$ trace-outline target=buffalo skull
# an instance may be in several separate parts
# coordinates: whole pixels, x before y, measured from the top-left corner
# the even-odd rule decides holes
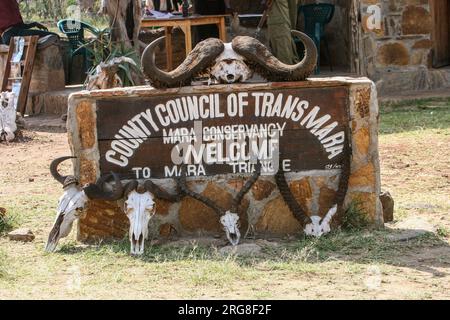
[[[155,199],[157,198],[166,200],[173,203],[181,200],[182,195],[178,193],[177,195],[172,196],[149,180],[144,182],[143,186],[140,186],[138,181],[134,180],[125,185],[125,194],[124,211],[128,218],[130,223],[129,236],[131,247],[130,251],[132,255],[142,255],[144,251],[145,242],[148,238],[148,226],[151,219],[156,213],[156,206]]]
[[[73,176],[63,176],[58,171],[59,164],[69,159],[73,159],[75,157],[62,157],[53,161],[50,166],[50,171],[55,180],[63,185],[63,195],[60,197],[57,209],[56,219],[50,232],[45,248],[46,251],[51,252],[55,250],[60,239],[68,236],[73,226],[73,222],[79,218],[83,211],[88,200],[94,200],[95,199],[111,201],[119,200],[122,196],[123,192],[123,188],[120,180],[118,176],[112,173],[115,181],[115,191],[104,191],[104,184],[112,175],[101,178],[94,184],[89,184],[83,187],[80,186],[77,178]]]
[[[189,53],[184,62],[174,70],[169,72],[162,71],[156,66],[155,57],[156,48],[164,42],[164,37],[157,39],[148,45],[142,56],[142,64],[144,73],[149,79],[152,85],[157,88],[168,88],[189,85],[195,77],[209,71],[211,77],[215,82],[226,83],[242,82],[248,80],[255,71],[269,81],[304,81],[314,71],[317,61],[317,49],[312,39],[300,31],[292,30],[293,36],[298,37],[305,46],[305,54],[302,61],[294,65],[286,65],[273,56],[269,49],[255,38],[244,36],[235,37],[231,43],[223,43],[220,39],[210,38],[197,44],[193,51]]]

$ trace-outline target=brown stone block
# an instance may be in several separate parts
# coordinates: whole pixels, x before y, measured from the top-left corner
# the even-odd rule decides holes
[[[275,184],[269,181],[265,180],[259,180],[253,185],[252,190],[252,192],[253,196],[256,201],[260,201],[268,197],[276,187]]]
[[[349,181],[349,188],[360,187],[371,187],[375,186],[375,169],[372,163],[368,163],[368,164],[360,168],[356,171],[351,174]]]
[[[168,201],[161,199],[156,198],[155,200],[156,206],[156,214],[161,215],[167,215],[169,212],[170,206],[173,204]]]
[[[430,12],[422,7],[409,5],[403,12],[402,19],[402,33],[405,35],[426,34],[430,34],[432,30],[432,20]]]
[[[304,211],[308,214],[310,214],[309,209],[311,205],[312,197],[312,191],[311,186],[307,178],[305,178],[300,180],[292,182],[290,185],[290,189],[296,200],[301,206]]]
[[[88,183],[94,183],[97,179],[97,174],[96,165],[95,161],[90,160],[86,159],[83,155],[80,158],[80,185],[84,185]]]
[[[369,222],[373,222],[377,219],[375,219],[376,211],[376,207],[378,195],[374,193],[360,192],[353,192],[349,194],[348,201],[352,202],[352,201],[358,204],[358,208],[361,210],[361,214],[365,214],[369,221]]]
[[[354,145],[356,148],[356,153],[365,158],[367,157],[369,151],[370,141],[370,133],[368,128],[365,127],[361,129],[354,133],[353,137],[353,141]]]
[[[431,49],[433,46],[433,41],[428,39],[423,39],[416,42],[415,43],[412,48],[415,49]]]
[[[244,178],[233,178],[235,179],[230,179],[227,183],[229,186],[235,190],[239,190],[243,187],[244,183]]]
[[[96,141],[95,137],[96,123],[93,109],[91,103],[87,101],[83,101],[76,107],[76,113],[77,121],[79,132],[79,137],[81,144],[82,149],[90,149],[94,147]]]
[[[404,66],[409,64],[410,58],[408,49],[401,43],[389,43],[382,46],[378,49],[377,58],[378,63],[385,66],[394,65]]]
[[[277,235],[295,234],[301,232],[302,230],[301,226],[297,219],[293,215],[290,210],[285,203],[281,196],[273,200],[268,203],[263,210],[263,213],[260,219],[256,225],[256,232],[262,232]]]
[[[179,212],[179,219],[182,226],[185,230],[191,232],[199,230],[203,230],[209,232],[221,232],[223,229],[219,221],[220,217],[218,215],[213,209],[190,197],[183,198]],[[232,204],[232,196],[230,193],[216,185],[215,183],[209,182],[202,194],[216,203],[220,207],[226,210],[230,209]],[[247,216],[246,212],[249,205],[249,200],[244,199],[239,210],[241,229],[245,229],[247,225]]]
[[[360,118],[364,118],[370,115],[370,110],[371,89],[372,88],[368,87],[366,87],[368,88],[364,88],[358,89],[356,90],[355,99],[355,108]]]
[[[86,210],[86,213],[79,219],[79,232],[78,236],[79,240],[88,242],[113,238],[118,239],[122,239],[127,234],[129,226],[128,218],[126,216],[120,209],[115,202],[97,201],[90,201]]]
[[[380,200],[382,204],[384,221],[385,223],[394,221],[394,207],[395,203],[393,198],[390,193],[387,190],[386,192],[382,192],[380,196]]]
[[[323,187],[320,189],[319,202],[319,210],[318,215],[322,217],[324,217],[329,210],[336,204],[336,196],[337,192],[334,190],[327,187]]]

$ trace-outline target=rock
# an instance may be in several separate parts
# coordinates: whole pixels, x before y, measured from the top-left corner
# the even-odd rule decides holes
[[[380,47],[378,51],[377,56],[378,63],[384,66],[394,65],[403,66],[408,65],[410,60],[409,52],[407,48],[401,43],[389,43]]]
[[[277,235],[296,234],[302,231],[301,225],[293,215],[281,196],[271,201],[264,207],[262,215],[256,225],[256,231],[264,233]]]
[[[391,241],[397,242],[406,241],[412,240],[417,238],[430,232],[423,230],[404,230],[397,234],[388,235],[387,239]]]
[[[422,7],[416,6],[407,6],[402,15],[402,33],[405,35],[430,34],[432,30],[433,23],[431,15],[429,11]]]
[[[268,197],[272,192],[275,189],[276,185],[269,181],[260,179],[254,184],[252,188],[252,192],[253,196],[256,201],[260,201]]]
[[[420,217],[411,217],[406,219],[395,224],[391,230],[398,231],[394,234],[388,235],[387,239],[393,241],[407,241],[415,239],[423,235],[428,234],[434,233],[436,231],[435,227],[431,224],[425,219]]]
[[[382,202],[383,212],[384,222],[392,222],[394,219],[394,200],[391,195],[388,191],[386,191],[381,193],[380,198],[381,204]]]
[[[30,229],[26,228],[20,228],[8,233],[8,236],[9,240],[13,241],[30,242],[34,240],[35,238],[34,234],[33,233]]]
[[[231,255],[246,256],[258,256],[262,254],[261,250],[263,249],[259,246],[259,245],[251,243],[247,244],[242,244],[235,246],[227,246],[220,249],[219,248],[219,253],[223,255],[228,255],[233,254]]]

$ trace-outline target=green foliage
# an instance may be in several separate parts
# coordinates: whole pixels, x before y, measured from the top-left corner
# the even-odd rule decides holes
[[[436,233],[439,237],[443,238],[447,238],[450,237],[450,230],[444,226],[441,226],[437,228]]]
[[[382,113],[381,111],[380,132],[383,134],[390,134],[411,131],[418,131],[428,129],[436,129],[441,130],[450,128],[450,99],[426,99],[414,101],[403,101],[395,103],[384,103],[381,107]]]
[[[98,65],[102,62],[107,63],[115,58],[124,57],[132,59],[136,65],[126,62],[120,63],[118,75],[122,81],[124,86],[133,86],[135,85],[132,74],[136,74],[141,75],[140,64],[140,58],[137,52],[132,48],[127,47],[121,42],[113,42],[111,39],[111,35],[108,28],[98,34],[83,46],[87,51],[93,66],[88,73],[88,77],[95,73],[97,64]]]
[[[354,231],[361,230],[365,228],[370,224],[367,215],[362,208],[361,202],[357,201],[352,201],[349,206],[343,218],[342,228],[345,230]]]
[[[1,235],[9,231],[17,225],[16,216],[11,214],[3,214],[5,215],[0,214],[0,235]]]

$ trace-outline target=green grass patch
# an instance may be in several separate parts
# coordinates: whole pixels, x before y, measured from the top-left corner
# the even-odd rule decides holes
[[[411,131],[418,131],[428,129],[448,130],[450,126],[450,99],[427,99],[410,102],[403,102],[384,104],[381,107],[380,134],[390,134]]]
[[[13,213],[7,212],[4,214],[0,214],[0,236],[1,236],[12,230],[12,229],[18,225],[18,222],[17,215]]]

